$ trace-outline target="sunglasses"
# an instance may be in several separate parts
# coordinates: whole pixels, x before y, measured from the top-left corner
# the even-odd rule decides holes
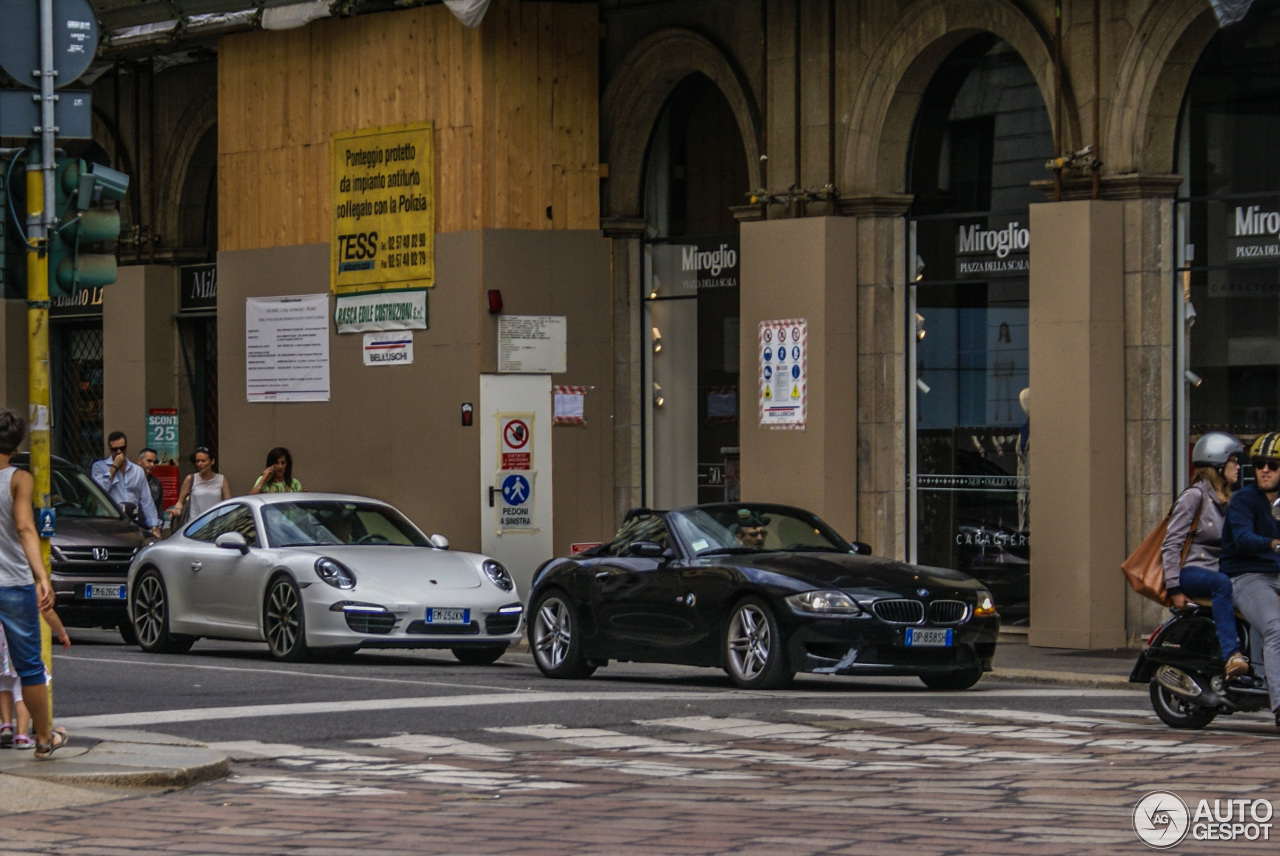
[[[127,445],[122,445],[120,446],[109,447],[109,450],[112,454],[124,452],[127,448]]]
[[[211,455],[211,451],[209,447],[205,446],[197,446],[194,450],[195,453],[202,453]]]
[[[1280,459],[1272,458],[1259,458],[1254,460],[1253,463],[1255,470],[1263,470],[1280,471]]]

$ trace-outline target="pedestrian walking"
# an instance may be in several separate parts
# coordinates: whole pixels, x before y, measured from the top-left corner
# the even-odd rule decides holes
[[[49,698],[45,665],[41,658],[40,609],[54,607],[54,594],[42,556],[33,511],[34,480],[30,473],[12,466],[9,460],[26,435],[26,420],[11,409],[3,408],[0,412],[0,626],[4,630],[14,668],[19,676],[22,699],[34,721],[36,732],[36,759],[47,760],[70,739],[65,732],[55,733],[51,730]]]
[[[266,467],[250,491],[251,494],[300,492],[304,489],[299,481],[293,477],[292,470],[293,463],[291,454],[286,447],[276,447],[267,452]]]
[[[218,472],[217,460],[208,446],[197,446],[190,459],[196,468],[197,472],[186,477],[181,488],[178,501],[171,509],[175,521],[180,520],[185,510],[187,520],[194,520],[221,501],[230,498],[232,494],[226,478]]]
[[[129,461],[127,457],[127,437],[123,432],[115,431],[108,436],[108,457],[95,462],[91,468],[91,476],[116,504],[123,507],[124,503],[133,503],[139,510],[144,526],[150,529],[155,537],[160,538],[160,521],[143,468]]]

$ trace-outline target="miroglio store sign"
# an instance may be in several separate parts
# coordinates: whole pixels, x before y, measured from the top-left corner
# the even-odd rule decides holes
[[[1228,253],[1230,261],[1269,260],[1274,261],[1280,258],[1280,212],[1263,210],[1262,205],[1236,206],[1234,212],[1234,228],[1228,243]]]
[[[1002,227],[992,228],[984,224],[960,224],[957,229],[956,244],[957,253],[956,272],[958,277],[1025,276],[1029,274],[1030,230],[1015,220]]]

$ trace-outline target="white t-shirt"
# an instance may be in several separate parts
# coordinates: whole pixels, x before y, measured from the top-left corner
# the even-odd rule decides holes
[[[188,519],[193,520],[200,516],[223,499],[222,490],[224,478],[222,474],[214,474],[212,478],[205,480],[198,473],[192,475],[192,484],[188,501],[190,509]]]

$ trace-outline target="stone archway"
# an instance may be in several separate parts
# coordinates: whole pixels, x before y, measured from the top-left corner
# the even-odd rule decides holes
[[[179,131],[170,148],[160,176],[158,208],[156,222],[163,244],[175,250],[183,248],[182,215],[189,177],[195,154],[208,133],[217,127],[217,100],[215,94],[210,93],[189,105],[177,125]]]
[[[759,145],[761,122],[759,108],[741,71],[709,40],[688,30],[668,29],[650,35],[629,52],[603,96],[601,130],[604,137],[610,173],[607,185],[604,218],[631,218],[641,216],[643,168],[651,133],[668,98],[679,83],[691,74],[701,73],[711,80],[728,102],[736,118],[746,155],[748,172],[754,187],[760,184]]]
[[[1107,155],[1111,172],[1119,174],[1169,174],[1173,172],[1178,121],[1185,92],[1198,59],[1219,28],[1211,8],[1202,0],[1178,0],[1174,3],[1153,5],[1137,27],[1121,60],[1116,75],[1116,89],[1106,128],[1106,143],[1103,150]]]
[[[883,42],[866,64],[864,73],[856,88],[843,156],[839,184],[845,196],[877,196],[903,192],[912,131],[922,95],[930,81],[947,57],[967,39],[984,32],[1000,37],[1014,48],[1029,68],[1047,105],[1052,105],[1054,88],[1052,40],[1014,4],[1005,0],[981,5],[958,0],[927,0],[912,6],[894,28],[896,36]],[[1067,148],[1074,148],[1082,135],[1068,79],[1063,82],[1064,141]]]

